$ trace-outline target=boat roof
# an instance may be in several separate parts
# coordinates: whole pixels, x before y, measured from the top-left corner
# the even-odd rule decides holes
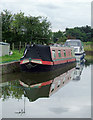
[[[81,40],[79,39],[67,39],[65,43],[65,46],[70,46],[68,45],[73,46],[83,46],[83,44]]]
[[[60,47],[50,46],[50,48],[59,49],[72,49],[72,48],[68,46],[64,46]]]

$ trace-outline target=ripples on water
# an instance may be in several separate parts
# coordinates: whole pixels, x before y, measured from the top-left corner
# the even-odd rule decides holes
[[[68,66],[63,70],[64,69],[58,69],[54,71],[45,73],[25,73],[25,72],[9,74],[5,75],[2,76],[2,81],[0,84],[0,90],[2,87],[2,94],[0,97],[0,102],[2,102],[2,117],[5,118],[65,118],[90,117],[91,113],[91,87],[91,65],[89,64],[84,64],[82,61],[81,63],[77,63],[76,66],[72,65]]]

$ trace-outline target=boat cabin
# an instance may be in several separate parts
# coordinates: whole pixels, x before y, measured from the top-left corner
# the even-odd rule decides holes
[[[51,53],[52,59],[54,62],[59,63],[66,62],[68,59],[70,62],[70,58],[76,57],[74,56],[74,52],[73,49],[72,49],[68,47],[51,47],[50,50],[51,48]]]
[[[52,53],[51,57],[52,55],[52,60],[63,58],[72,57],[74,56],[74,53],[72,49],[71,48],[69,49],[65,47],[64,48],[60,47],[56,48],[58,47],[51,47],[51,55]]]

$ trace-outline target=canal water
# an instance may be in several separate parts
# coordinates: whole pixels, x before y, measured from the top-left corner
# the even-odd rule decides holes
[[[92,63],[87,61],[84,63],[85,62],[76,63],[76,66],[68,66],[65,71],[63,70],[62,69],[47,73],[39,73],[41,74],[35,73],[36,74],[30,73],[17,73],[7,74],[2,76],[2,81],[0,81],[0,90],[2,90],[2,94],[0,96],[0,117],[3,118],[91,118],[91,67],[93,67]]]

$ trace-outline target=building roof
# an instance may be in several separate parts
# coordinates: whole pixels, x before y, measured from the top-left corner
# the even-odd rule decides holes
[[[0,45],[9,45],[9,43],[1,42],[0,41]]]

